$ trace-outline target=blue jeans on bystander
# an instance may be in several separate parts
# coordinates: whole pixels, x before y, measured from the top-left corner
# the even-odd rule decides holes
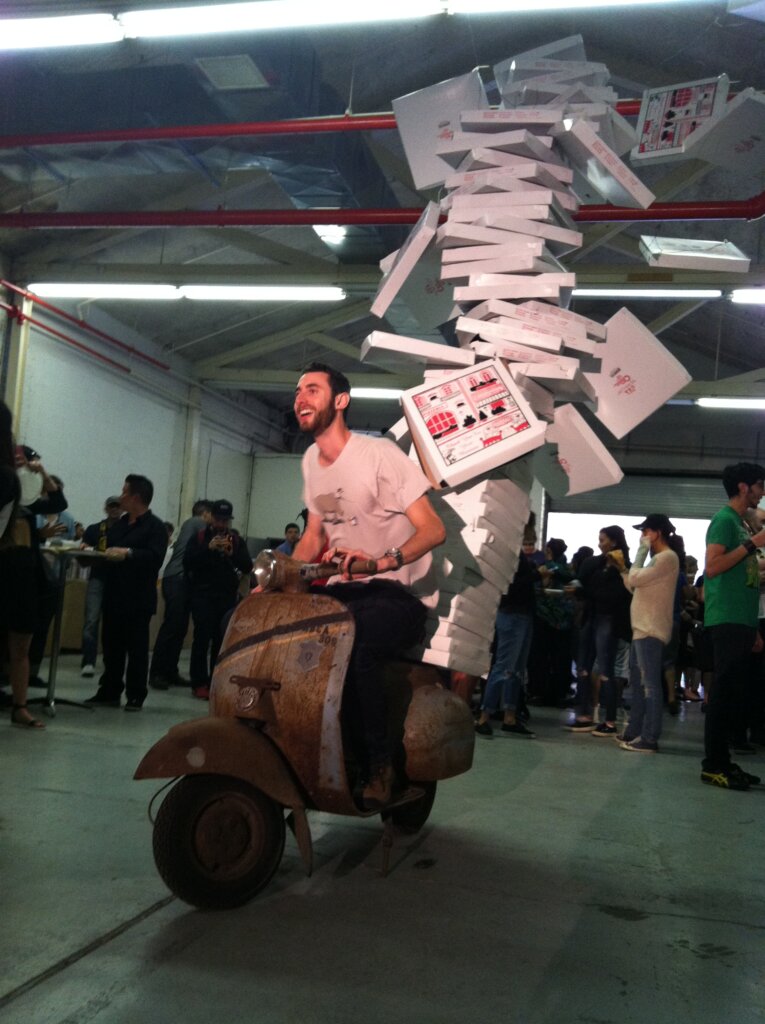
[[[497,614],[496,621],[497,644],[495,660],[488,677],[481,706],[483,711],[492,712],[498,710],[501,697],[503,709],[515,709],[522,684],[532,637],[533,617],[529,615],[499,610]]]
[[[632,694],[630,714],[624,736],[630,739],[641,737],[645,743],[656,744],[661,733],[663,708],[663,641],[654,637],[646,637],[632,640],[630,656],[630,681]]]

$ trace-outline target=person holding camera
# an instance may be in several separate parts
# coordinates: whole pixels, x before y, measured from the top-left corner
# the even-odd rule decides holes
[[[193,695],[200,699],[209,699],[209,684],[222,640],[222,619],[236,605],[240,578],[251,571],[252,562],[243,538],[231,526],[233,507],[229,501],[222,499],[212,504],[212,521],[189,540],[185,550],[183,562],[189,589],[191,613],[194,627],[190,664],[190,676]]]

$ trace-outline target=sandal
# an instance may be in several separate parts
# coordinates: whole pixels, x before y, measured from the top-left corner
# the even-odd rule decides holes
[[[11,719],[11,724],[16,727],[21,728],[46,729],[44,723],[32,717],[19,719],[16,714],[22,710],[28,711],[27,704],[25,703],[19,705],[15,704],[12,706]]]

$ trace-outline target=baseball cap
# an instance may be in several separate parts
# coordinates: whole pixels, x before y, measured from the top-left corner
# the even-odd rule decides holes
[[[675,528],[667,516],[663,514],[655,513],[647,515],[644,521],[638,524],[634,524],[634,528],[638,530],[648,529],[658,531],[667,536],[675,533]]]
[[[218,500],[212,503],[212,514],[214,518],[229,519],[233,518],[233,507],[230,501],[224,500]]]
[[[121,506],[121,497],[113,495],[106,499],[104,503],[105,507],[116,506]]]

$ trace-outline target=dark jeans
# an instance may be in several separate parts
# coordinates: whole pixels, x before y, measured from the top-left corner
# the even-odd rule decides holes
[[[572,636],[570,629],[556,629],[549,623],[537,615],[534,619],[534,632],[528,666],[529,694],[546,706],[555,706],[561,703],[568,694],[571,681],[571,670],[572,656],[571,652]]]
[[[185,637],[188,629],[190,610],[190,605],[187,585],[183,574],[179,573],[162,579],[162,591],[165,607],[163,621],[158,632],[151,662],[150,676],[163,678],[171,682],[178,678],[178,662]]]
[[[60,592],[64,584],[52,581],[38,573],[38,622],[32,638],[29,653],[29,660],[32,674],[37,673],[44,657],[46,645],[52,622],[54,618]]]
[[[353,615],[356,629],[354,643],[346,679],[344,707],[349,713],[346,718],[350,725],[360,721],[364,750],[359,752],[373,771],[391,760],[391,746],[387,731],[387,701],[380,675],[380,664],[397,656],[421,640],[426,614],[424,605],[400,585],[390,581],[374,580],[368,583],[354,582],[323,587],[324,593],[334,597],[346,605]]]
[[[578,683],[577,688],[577,715],[586,718],[591,716],[593,711],[592,688],[592,670],[596,661],[601,680],[600,699],[605,705],[605,716],[607,721],[615,721],[617,711],[618,697],[617,685],[614,679],[614,669],[617,641],[613,616],[602,612],[592,612],[589,619],[581,626],[577,662]]]
[[[136,700],[142,703],[146,696],[149,658],[149,624],[153,613],[149,610],[105,606],[102,618],[102,635],[104,670],[99,680],[99,691],[107,698],[118,698],[124,689],[129,700]]]
[[[190,674],[191,684],[194,688],[207,685],[210,681],[220,648],[223,636],[222,620],[237,603],[237,590],[218,592],[202,587],[191,589],[190,599],[191,611],[194,627],[190,664]]]
[[[712,771],[728,770],[730,763],[729,742],[744,705],[746,680],[750,667],[750,658],[756,637],[756,628],[734,623],[710,626],[714,656],[714,673],[709,695],[705,723],[703,768]]]
[[[82,653],[81,664],[94,666],[97,659],[99,634],[104,588],[104,580],[92,577],[88,580],[85,601],[85,618],[82,636]]]

